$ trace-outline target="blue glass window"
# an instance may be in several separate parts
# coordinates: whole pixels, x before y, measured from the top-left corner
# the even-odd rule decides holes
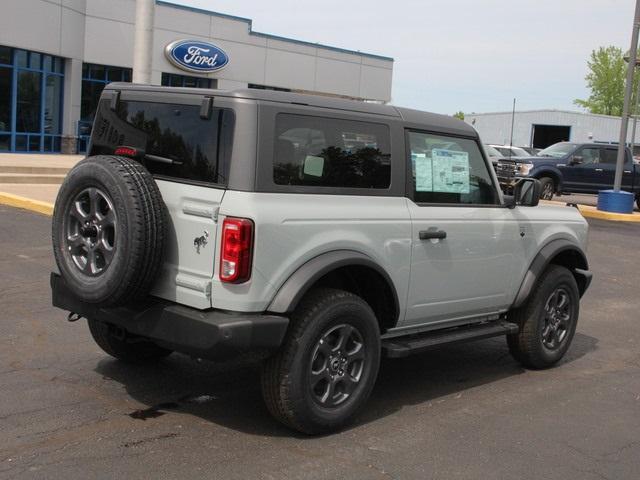
[[[12,104],[11,97],[12,87],[13,68],[5,67],[0,66],[0,134],[3,132],[11,132]],[[0,139],[0,149],[3,149],[2,144],[4,144]],[[3,150],[9,150],[8,146]]]
[[[60,58],[36,52],[0,46],[0,151],[59,151],[60,145],[63,85],[64,83],[64,61]]]
[[[115,82],[131,82],[131,69],[127,68],[94,64],[84,63],[82,71],[81,121],[83,124],[92,122],[96,112],[100,96],[104,88],[108,83]]]
[[[217,80],[213,79],[198,77],[174,74],[166,73],[162,73],[161,84],[163,86],[181,87],[200,88],[217,88]]]
[[[81,118],[78,124],[78,152],[86,152],[87,147],[91,132],[93,121],[96,114],[101,93],[107,84],[113,82],[131,82],[132,69],[128,68],[95,64],[84,63],[82,70]]]

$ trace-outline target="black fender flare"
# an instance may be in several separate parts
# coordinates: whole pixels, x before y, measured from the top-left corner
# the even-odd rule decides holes
[[[569,251],[574,252],[575,260],[572,265],[568,266],[579,281],[578,281],[581,297],[587,289],[592,279],[592,274],[588,269],[588,262],[585,254],[580,247],[566,239],[556,239],[545,245],[537,254],[528,269],[526,273],[511,308],[517,308],[523,305],[531,293],[538,279],[546,269],[554,257],[563,252]]]
[[[317,256],[303,264],[289,277],[279,289],[266,311],[277,313],[289,313],[293,311],[303,296],[314,284],[318,280],[329,272],[341,267],[357,265],[371,268],[380,274],[387,282],[393,295],[395,312],[399,312],[399,302],[397,292],[393,282],[387,271],[370,257],[360,252],[349,250],[334,250]]]

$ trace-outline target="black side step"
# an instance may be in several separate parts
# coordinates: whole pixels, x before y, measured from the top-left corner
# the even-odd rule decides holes
[[[518,333],[519,327],[514,323],[503,321],[497,321],[495,322],[433,331],[421,334],[404,337],[399,337],[387,339],[382,341],[382,348],[387,357],[394,358],[406,357],[411,354],[422,352],[439,345],[462,343],[470,341],[489,338],[502,335]]]

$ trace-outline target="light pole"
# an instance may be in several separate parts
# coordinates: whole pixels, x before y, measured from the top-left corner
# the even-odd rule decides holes
[[[634,201],[634,194],[626,191],[621,191],[624,164],[625,160],[630,107],[633,88],[633,82],[637,59],[637,53],[638,39],[640,31],[640,0],[636,0],[631,42],[626,79],[623,109],[621,120],[620,135],[618,144],[615,175],[613,190],[602,190],[598,192],[598,197],[597,210],[627,214],[633,213]]]
[[[638,110],[639,101],[640,93],[640,83],[639,81],[638,89],[636,93],[636,100],[634,110],[632,116],[633,116],[632,133],[630,147],[632,157],[634,156],[635,140],[637,124]]]
[[[620,131],[619,144],[614,182],[614,192],[620,192],[621,188],[626,146],[627,133],[628,129],[629,109],[633,87],[633,80],[637,57],[637,52],[638,38],[640,27],[640,0],[636,0],[636,3],[631,42],[631,46],[629,52],[629,61],[627,71],[624,100]]]
[[[136,0],[135,31],[134,38],[133,83],[151,84],[151,67],[153,36],[153,30],[155,7],[155,0]]]
[[[638,110],[640,103],[640,81],[638,81],[638,87],[636,92],[636,96],[635,103],[632,115],[633,116],[632,137],[631,135],[630,149],[633,158],[634,154],[635,143],[637,124],[638,114]],[[636,63],[636,69],[640,64],[640,62],[637,58]],[[627,57],[624,58],[627,60]]]
[[[634,152],[636,131],[637,127],[638,109],[640,102],[640,82],[639,80],[635,98],[634,107],[631,115],[633,118],[633,122],[632,133],[631,137],[630,148],[632,156],[633,156]],[[630,57],[629,52],[623,56],[624,61],[628,63],[630,62]],[[636,70],[640,64],[640,59],[636,58],[635,66]],[[636,71],[634,69],[634,80],[636,75]]]

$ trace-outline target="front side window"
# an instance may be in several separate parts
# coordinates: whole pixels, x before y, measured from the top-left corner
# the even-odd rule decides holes
[[[276,116],[276,130],[273,178],[276,185],[284,185],[346,188],[387,189],[391,184],[390,152],[390,133],[387,125],[330,118],[283,114]]]
[[[584,148],[578,152],[577,156],[582,156],[582,160],[581,165],[588,165],[593,164],[600,163],[600,148]]]
[[[451,137],[419,132],[410,131],[407,135],[410,148],[410,159],[413,201],[417,203],[495,205],[499,204],[499,197],[491,176],[477,143],[470,139]]]
[[[91,138],[92,144],[91,155],[104,154],[113,154],[116,148],[122,146],[131,147],[146,154],[144,158],[145,165],[152,174],[172,178],[220,184],[226,184],[226,180],[231,149],[233,131],[235,116],[230,109],[214,108],[209,119],[200,118],[200,105],[190,105],[129,101],[119,101],[116,112],[111,109],[109,100],[101,100],[98,109]]]

